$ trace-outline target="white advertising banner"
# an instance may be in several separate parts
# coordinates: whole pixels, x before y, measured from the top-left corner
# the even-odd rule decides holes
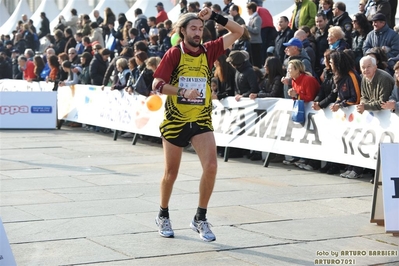
[[[2,79],[4,80],[0,80],[0,93],[3,92],[15,92],[17,91],[26,92],[37,91],[35,92],[42,91],[52,91],[53,85],[53,83],[39,82],[28,82],[25,80],[20,80]]]
[[[244,99],[237,102],[232,96],[221,101],[214,100],[213,121],[217,145],[242,148],[261,151],[277,153],[353,165],[375,169],[379,143],[388,143],[399,142],[399,116],[388,111],[365,112],[361,115],[357,112],[355,107],[343,108],[336,112],[332,112],[328,109],[317,111],[312,110],[309,102],[306,106],[307,121],[304,125],[293,123],[290,118],[293,101],[288,99],[267,98],[254,100]],[[110,91],[109,87],[103,90],[99,87],[92,86],[77,85],[73,87],[61,87],[58,91],[58,98],[59,118],[77,122],[136,133],[160,137],[159,126],[163,118],[163,108],[157,111],[149,111],[146,105],[146,98],[142,96],[131,95],[118,91]],[[164,103],[167,96],[162,96]]]
[[[10,91],[6,92],[2,91],[0,94],[0,129],[55,129],[56,125],[56,114],[57,92],[48,92],[32,91],[28,92],[16,91],[17,92]]]
[[[380,147],[381,164],[382,174],[383,197],[385,229],[387,233],[399,233],[399,143],[382,143]]]

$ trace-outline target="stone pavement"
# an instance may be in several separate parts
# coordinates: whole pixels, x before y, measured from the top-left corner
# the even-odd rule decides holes
[[[368,182],[370,177],[354,180],[307,171],[273,162],[268,168],[262,167],[262,162],[252,162],[245,158],[231,159],[226,163],[220,157],[217,181],[208,211],[208,217],[218,240],[210,243],[204,242],[188,227],[197,207],[199,179],[201,168],[195,153],[184,152],[179,176],[174,189],[170,205],[171,220],[175,231],[175,239],[166,239],[159,236],[154,221],[159,209],[159,181],[163,173],[163,155],[161,145],[141,140],[134,146],[126,139],[112,140],[112,134],[87,132],[82,129],[65,127],[61,130],[0,130],[0,214],[18,265],[250,265],[314,265],[316,261],[321,264],[360,265],[399,265],[399,256],[370,256],[369,251],[399,251],[399,238],[385,233],[384,227],[369,223],[373,186]]]

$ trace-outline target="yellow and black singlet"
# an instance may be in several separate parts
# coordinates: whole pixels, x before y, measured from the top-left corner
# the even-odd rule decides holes
[[[190,100],[176,95],[168,95],[165,105],[165,118],[160,127],[162,135],[166,138],[170,137],[173,138],[177,137],[180,130],[187,122],[195,122],[201,127],[207,127],[213,130],[212,123],[212,103],[210,83],[212,76],[212,72],[209,68],[207,58],[205,46],[204,48],[205,52],[197,56],[192,56],[184,52],[182,47],[179,48],[181,54],[179,63],[172,73],[170,81],[170,84],[177,87],[185,89],[196,89],[200,92],[200,96],[194,100]]]

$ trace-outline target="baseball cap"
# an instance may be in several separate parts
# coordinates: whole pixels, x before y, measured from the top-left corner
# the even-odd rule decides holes
[[[6,45],[12,45],[12,41],[8,40],[3,43]]]
[[[273,54],[274,52],[274,48],[275,50],[274,46],[271,46],[267,48],[267,53]]]
[[[14,49],[10,52],[15,53],[20,53],[18,49]]]
[[[376,13],[372,18],[372,21],[386,21],[386,16],[384,14],[380,13]]]
[[[244,63],[246,59],[245,55],[240,51],[231,51],[229,55],[226,60],[226,62],[230,62],[231,64],[236,66],[240,65]]]
[[[302,45],[302,41],[298,40],[300,39],[295,38],[291,38],[287,43],[283,43],[284,46],[295,46],[299,48],[300,48],[304,47]]]
[[[163,7],[163,3],[162,2],[158,2],[155,7],[159,6]]]

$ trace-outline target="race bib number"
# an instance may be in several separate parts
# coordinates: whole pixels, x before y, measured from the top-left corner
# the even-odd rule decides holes
[[[195,99],[187,99],[183,97],[179,96],[178,97],[177,102],[180,104],[199,105],[203,105],[205,104],[206,94],[206,90],[207,78],[203,77],[188,77],[183,76],[179,77],[179,87],[185,89],[192,90],[190,89],[195,89],[199,92],[200,96]]]

